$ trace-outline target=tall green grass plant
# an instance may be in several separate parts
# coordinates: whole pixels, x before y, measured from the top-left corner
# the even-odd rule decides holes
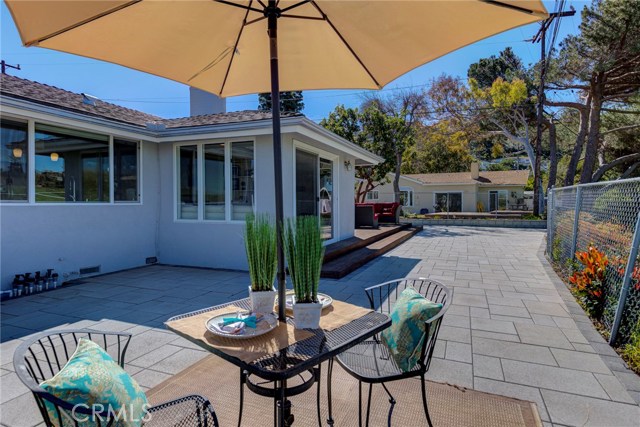
[[[295,293],[296,303],[318,303],[317,295],[324,252],[324,247],[318,218],[314,216],[303,216],[295,219],[287,219],[283,232],[283,236],[285,256]]]
[[[244,237],[246,253],[248,261],[251,284],[251,290],[255,292],[272,290],[277,271],[277,236],[275,227],[268,214],[263,214],[255,215],[251,214],[246,217],[245,224]]]

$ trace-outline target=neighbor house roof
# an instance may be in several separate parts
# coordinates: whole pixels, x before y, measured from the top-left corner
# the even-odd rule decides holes
[[[2,95],[29,101],[95,117],[99,117],[124,123],[145,127],[149,124],[162,125],[167,128],[177,128],[246,122],[271,119],[271,112],[251,110],[168,119],[100,100],[94,97],[76,93],[41,83],[9,75],[3,74],[0,77],[0,91]],[[283,117],[300,116],[302,114],[289,113],[283,113]]]
[[[473,179],[470,172],[448,173],[420,174],[405,174],[404,176],[420,182],[424,184],[473,184],[477,183],[483,185],[515,185],[522,186],[526,185],[529,177],[529,170],[517,170],[515,171],[480,171],[478,179]]]

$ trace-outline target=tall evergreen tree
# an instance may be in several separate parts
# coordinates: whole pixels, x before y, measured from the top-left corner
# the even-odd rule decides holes
[[[304,108],[303,94],[302,91],[288,91],[284,92],[280,92],[280,111],[290,113],[301,113]],[[272,100],[271,93],[260,93],[258,98],[259,102],[258,109],[262,111],[271,111],[272,105]]]

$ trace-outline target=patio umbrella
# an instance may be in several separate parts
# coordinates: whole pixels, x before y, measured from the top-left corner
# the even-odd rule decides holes
[[[449,0],[445,1],[305,0],[249,0],[239,1],[217,0],[157,1],[148,0],[62,1],[40,1],[6,0],[24,45],[52,49],[110,62],[184,83],[224,97],[271,91],[272,106],[276,207],[276,221],[279,229],[283,218],[279,91],[321,89],[379,89],[404,73],[459,48],[506,30],[547,18],[548,14],[540,0]],[[284,263],[281,240],[278,244],[278,282],[280,302],[284,300]],[[280,304],[280,318],[284,320],[284,304]]]

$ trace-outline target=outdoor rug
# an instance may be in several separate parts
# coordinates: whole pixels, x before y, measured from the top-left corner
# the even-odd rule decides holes
[[[471,390],[456,386],[428,381],[427,388],[429,409],[434,426],[459,427],[483,426],[500,427],[542,427],[535,403]],[[213,355],[207,357],[151,389],[147,394],[153,405],[188,394],[201,394],[211,401],[222,427],[237,426],[239,403],[239,368]],[[423,412],[419,379],[408,379],[387,384],[397,403],[393,411],[392,426],[427,426],[426,420]],[[333,376],[333,415],[336,426],[358,426],[358,383],[335,362]],[[242,426],[257,427],[273,425],[273,400],[253,393],[245,388],[245,399]],[[309,391],[290,399],[295,420],[293,425],[298,427],[317,426],[316,397],[317,388],[315,384]],[[371,427],[386,426],[389,406],[388,397],[380,385],[374,385],[371,409]],[[321,401],[323,425],[326,425],[327,399],[326,392],[326,362],[322,370],[323,375]],[[366,393],[369,387],[363,386],[363,408],[366,408]]]

